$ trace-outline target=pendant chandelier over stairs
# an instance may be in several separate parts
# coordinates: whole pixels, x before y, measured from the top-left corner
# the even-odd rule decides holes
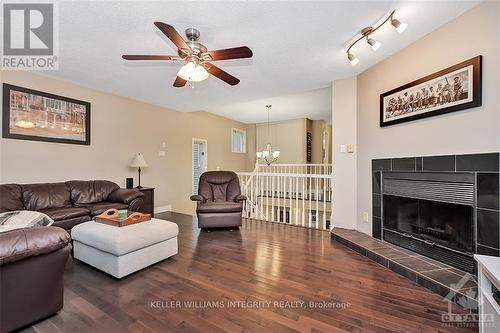
[[[267,165],[271,165],[272,163],[276,162],[280,155],[280,151],[273,151],[271,143],[269,141],[266,146],[266,150],[260,151],[256,153],[257,159],[267,164]],[[267,109],[268,117],[267,121],[268,135],[268,140],[270,141],[270,123],[269,119],[270,109],[273,106],[269,104],[265,106]]]

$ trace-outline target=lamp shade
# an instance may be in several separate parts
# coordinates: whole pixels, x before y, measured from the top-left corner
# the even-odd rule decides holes
[[[141,153],[137,153],[134,157],[130,165],[128,166],[133,167],[148,167],[148,165],[145,160],[142,154]]]
[[[177,76],[178,76],[187,81],[198,82],[200,82],[208,78],[209,74],[203,66],[194,64],[193,62],[188,62],[186,65],[182,66],[180,70],[178,71]]]

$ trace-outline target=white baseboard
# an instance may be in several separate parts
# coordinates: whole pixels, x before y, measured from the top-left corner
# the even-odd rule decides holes
[[[172,206],[170,205],[165,205],[167,206],[163,206],[155,207],[154,212],[155,214],[158,213],[170,211],[172,210]]]

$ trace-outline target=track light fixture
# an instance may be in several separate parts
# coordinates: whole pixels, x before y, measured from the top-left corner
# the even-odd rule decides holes
[[[355,57],[351,51],[351,48],[364,38],[366,38],[367,43],[373,51],[377,51],[381,47],[382,43],[372,38],[371,35],[382,26],[390,20],[391,24],[399,34],[403,33],[407,29],[408,24],[400,21],[394,17],[395,11],[394,9],[389,16],[381,23],[377,27],[370,26],[365,28],[361,30],[361,36],[352,43],[347,50],[347,57],[351,65],[355,66],[359,63],[359,59]]]

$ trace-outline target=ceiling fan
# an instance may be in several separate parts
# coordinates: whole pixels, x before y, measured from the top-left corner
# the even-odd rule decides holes
[[[179,71],[173,85],[175,87],[183,87],[188,81],[193,82],[199,82],[208,78],[210,74],[233,86],[238,84],[240,80],[211,63],[213,61],[247,58],[253,57],[252,51],[246,46],[210,51],[202,44],[198,42],[200,33],[197,29],[191,28],[185,30],[187,40],[184,40],[174,27],[165,23],[159,22],[154,22],[155,26],[161,30],[175,45],[178,49],[178,55],[121,55],[124,60],[152,60],[175,61],[185,61],[186,63]]]

